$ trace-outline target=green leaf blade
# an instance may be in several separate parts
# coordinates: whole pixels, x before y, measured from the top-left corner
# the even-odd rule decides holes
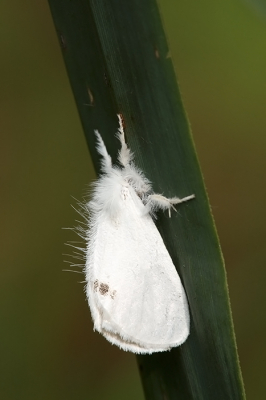
[[[94,128],[99,130],[113,159],[115,159],[119,142],[113,138],[118,125],[116,114],[121,113],[124,119],[127,140],[135,155],[136,163],[152,182],[154,191],[170,197],[175,196],[183,197],[195,193],[196,199],[178,206],[178,213],[169,218],[162,213],[158,214],[157,225],[184,285],[189,301],[191,320],[191,332],[187,341],[180,347],[169,352],[138,357],[146,399],[244,399],[244,392],[237,354],[228,295],[225,270],[219,244],[192,139],[177,84],[157,5],[154,0],[108,1],[49,1],[59,37],[65,44],[62,49],[73,91],[95,167],[99,171],[99,160],[95,149]]]

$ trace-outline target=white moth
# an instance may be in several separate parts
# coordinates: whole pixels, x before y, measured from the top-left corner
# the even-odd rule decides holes
[[[86,291],[95,329],[109,341],[124,350],[141,354],[165,351],[182,344],[188,336],[190,319],[186,296],[179,277],[168,252],[150,214],[160,208],[169,210],[169,214],[174,205],[194,198],[194,194],[181,199],[176,197],[168,199],[158,194],[151,194],[151,183],[132,162],[133,154],[126,145],[121,117],[119,116],[119,130],[117,136],[122,144],[117,158],[122,167],[112,166],[111,158],[99,133],[95,131],[97,139],[97,150],[102,157],[101,168],[103,173],[95,184],[91,200],[85,207],[89,215],[89,229],[86,233],[87,246],[85,271],[87,284]]]

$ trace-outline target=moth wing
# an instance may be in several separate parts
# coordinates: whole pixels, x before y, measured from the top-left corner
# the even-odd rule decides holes
[[[187,300],[182,284],[169,254],[157,229],[150,215],[143,215],[144,206],[133,190],[127,189],[126,194],[121,201],[119,217],[115,220],[110,219],[107,215],[97,218],[91,239],[90,248],[87,264],[87,293],[95,329],[101,333],[112,343],[117,345],[124,350],[139,353],[149,353],[166,350],[182,344],[186,339],[189,333],[189,314]]]

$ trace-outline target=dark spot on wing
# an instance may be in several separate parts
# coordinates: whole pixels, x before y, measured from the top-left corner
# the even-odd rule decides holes
[[[99,290],[100,294],[102,295],[106,295],[108,293],[109,289],[109,285],[102,283],[100,283]]]
[[[99,284],[98,280],[95,280],[94,283],[94,291],[97,291],[97,289],[99,285]]]
[[[108,293],[112,299],[114,299],[116,295],[116,290],[112,290],[111,292],[109,285],[105,283],[100,283],[97,278],[97,280],[94,281],[93,286],[95,292],[99,291],[100,294],[104,296],[106,296]]]

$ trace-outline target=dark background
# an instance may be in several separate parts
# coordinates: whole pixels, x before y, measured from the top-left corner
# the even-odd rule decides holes
[[[0,159],[1,226],[0,303],[0,397],[5,400],[80,399],[142,399],[142,391],[134,355],[119,350],[92,331],[91,319],[83,290],[83,275],[61,271],[67,267],[62,254],[68,252],[63,243],[74,238],[72,233],[60,228],[73,226],[76,215],[70,204],[76,204],[71,196],[81,199],[87,184],[95,177],[68,81],[47,2],[43,0],[2,0],[0,4],[0,46],[1,52],[0,75],[0,130],[1,134]],[[183,0],[161,0],[160,3],[184,102],[190,121],[225,259],[239,353],[248,399],[265,399],[266,348],[265,343],[266,324],[265,287],[266,272],[263,249],[265,245],[266,89],[266,18],[248,2],[237,0],[206,0],[190,2]]]

